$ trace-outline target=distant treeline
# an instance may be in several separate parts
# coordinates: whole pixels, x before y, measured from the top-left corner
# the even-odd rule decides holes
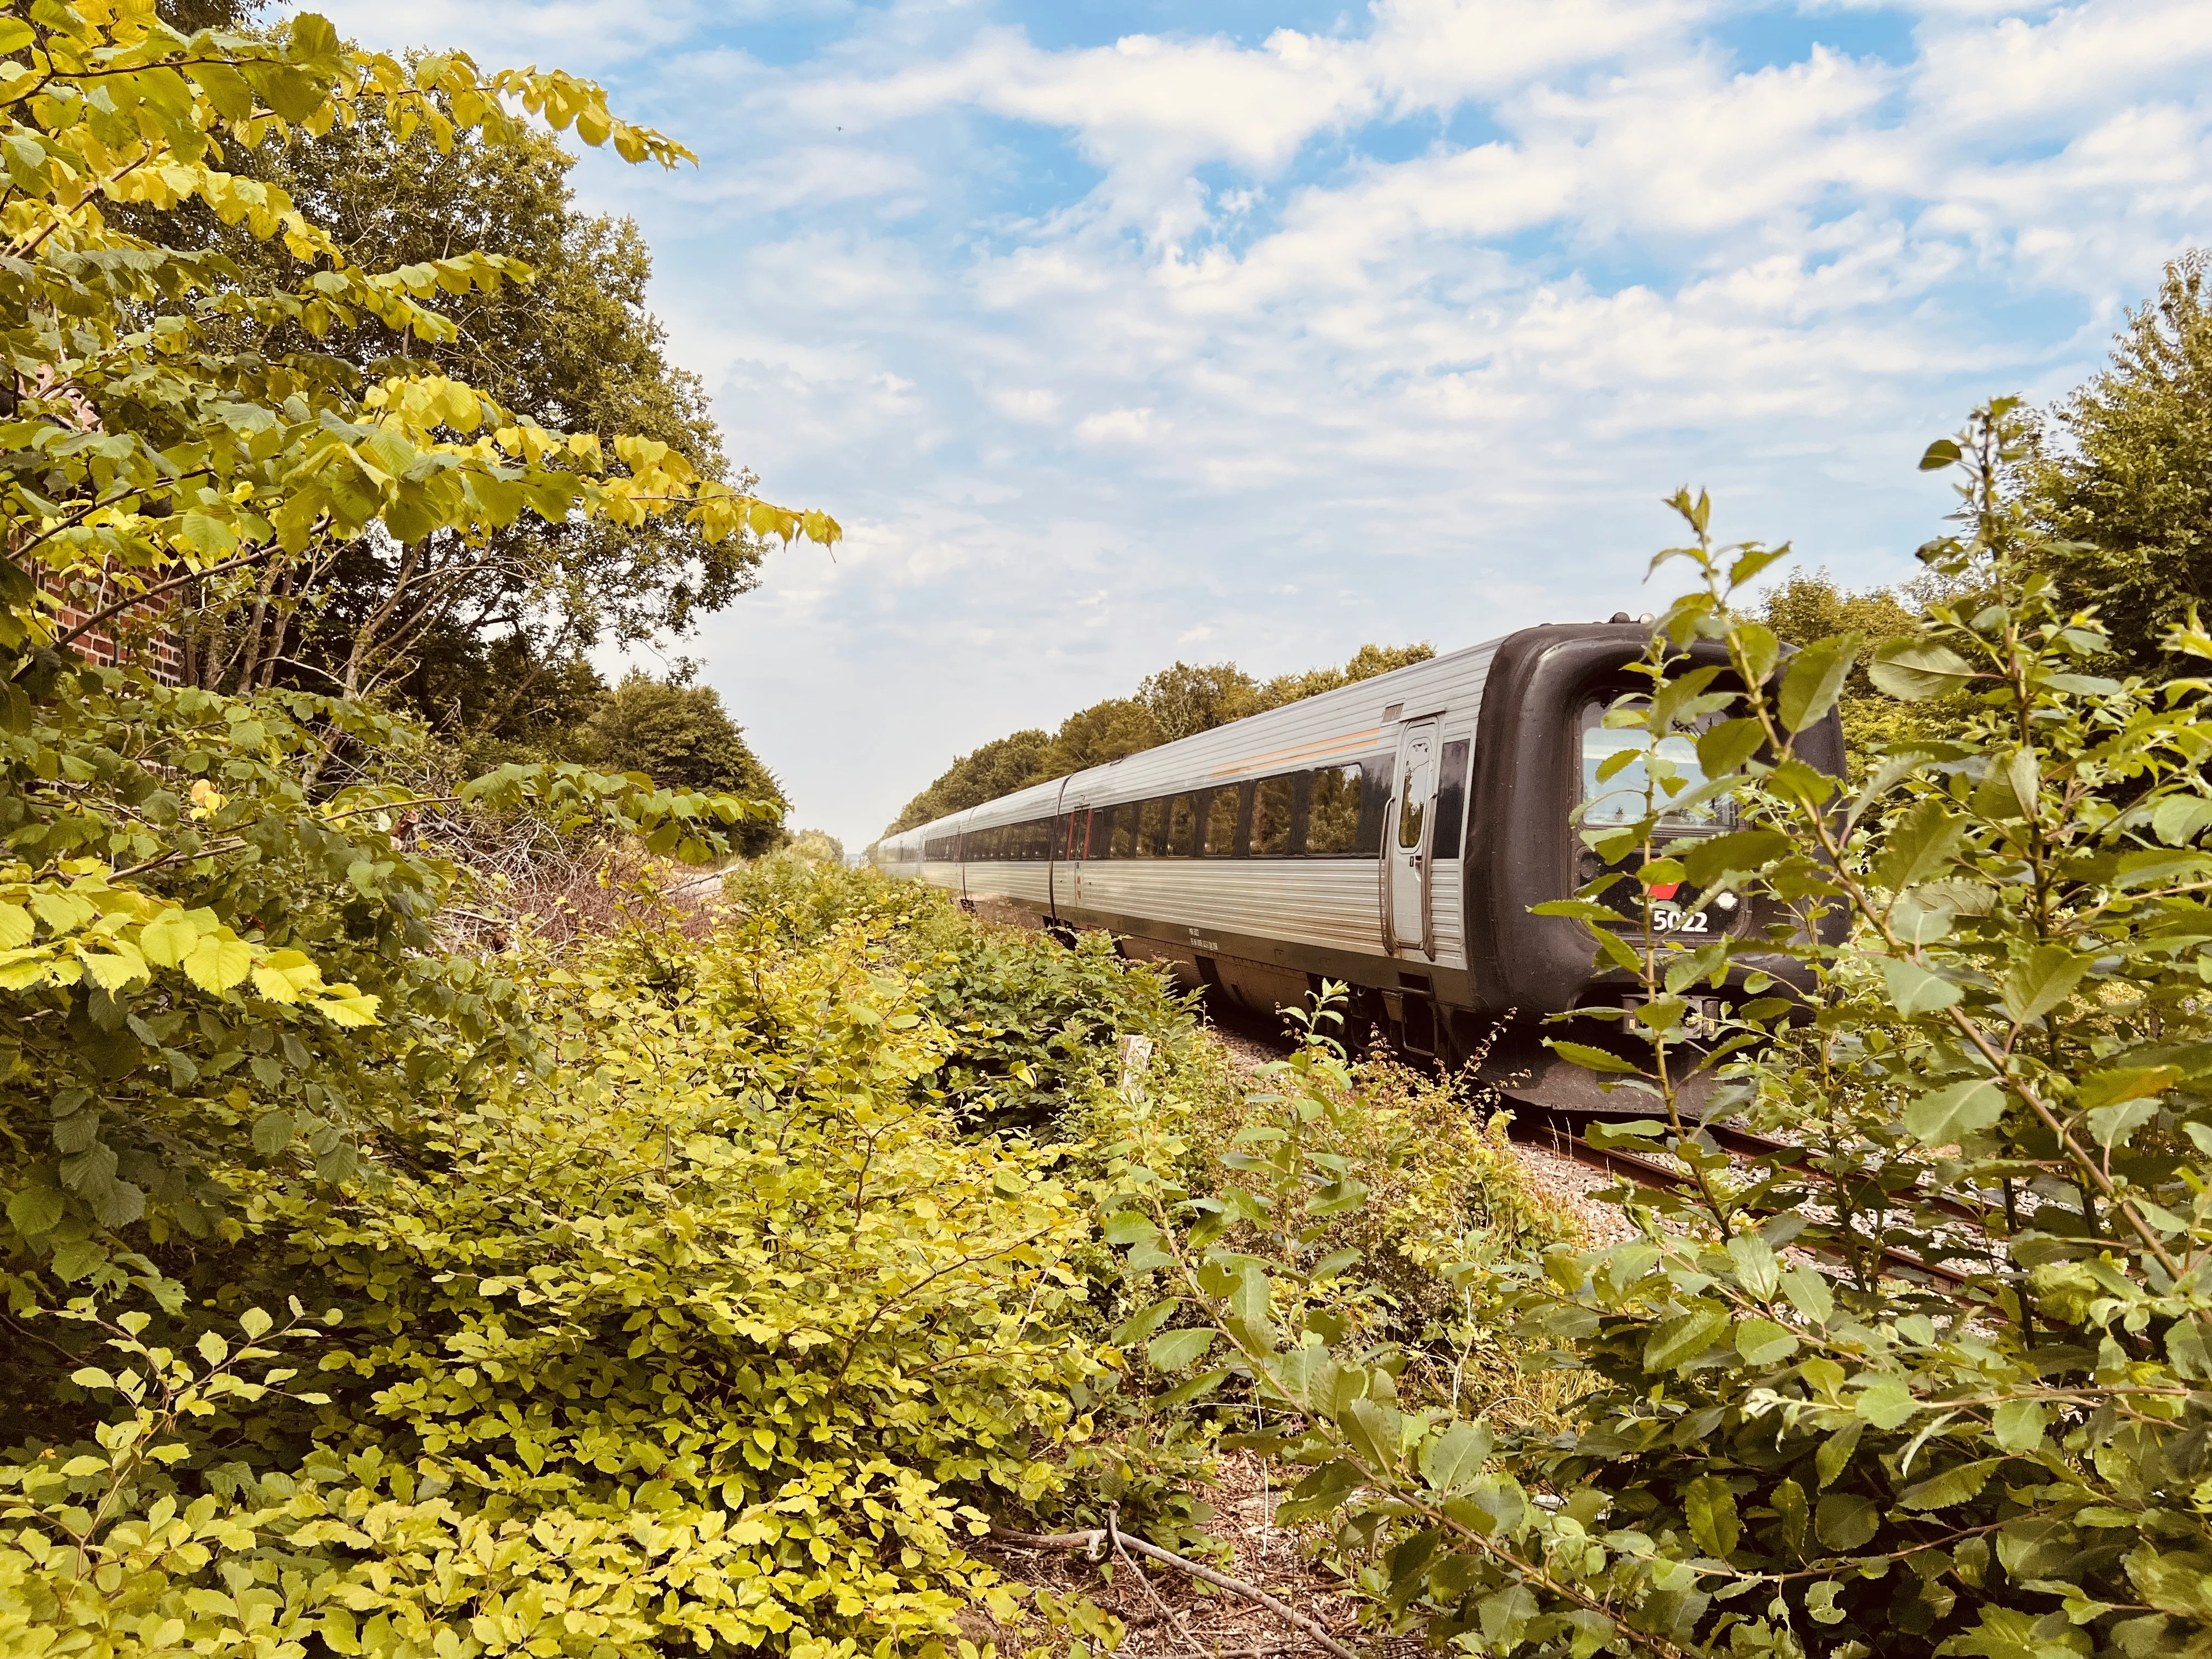
[[[1030,728],[986,744],[955,763],[907,805],[884,833],[893,834],[993,799],[1028,786],[1097,765],[1434,657],[1434,647],[1425,642],[1400,647],[1363,645],[1343,667],[1325,667],[1259,682],[1231,662],[1199,666],[1179,662],[1144,679],[1131,696],[1107,699],[1068,716],[1054,734]]]

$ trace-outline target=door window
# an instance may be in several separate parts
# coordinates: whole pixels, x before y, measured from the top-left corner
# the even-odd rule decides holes
[[[1407,763],[1401,782],[1398,843],[1402,850],[1416,850],[1420,848],[1427,811],[1427,767],[1424,758]]]

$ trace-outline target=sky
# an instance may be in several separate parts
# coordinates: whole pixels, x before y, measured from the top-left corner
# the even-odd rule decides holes
[[[590,155],[575,177],[586,208],[635,216],[655,251],[653,300],[676,359],[705,378],[730,450],[774,501],[829,510],[847,530],[835,556],[805,544],[771,554],[761,587],[671,647],[717,690],[807,824],[863,846],[956,756],[1022,726],[1045,726],[1176,660],[1234,660],[1261,677],[1344,659],[1364,641],[1460,647],[1531,624],[1656,609],[1674,589],[1644,580],[1651,553],[1678,538],[1662,499],[1680,483],[1711,489],[1721,535],[1782,542],[1851,586],[1902,579],[1951,501],[1916,458],[1991,394],[2052,400],[2094,371],[2170,257],[2212,239],[2212,4],[2185,0],[2073,5],[1729,3],[1723,0],[1381,0],[1362,8],[1259,0],[326,0],[317,8],[365,45],[465,48],[487,69],[532,62],[599,79],[624,115],[668,131],[700,157],[673,173]]]

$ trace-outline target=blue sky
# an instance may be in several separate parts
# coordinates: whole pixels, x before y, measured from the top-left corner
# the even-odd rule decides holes
[[[764,586],[672,649],[696,657],[794,799],[795,817],[860,845],[957,754],[1021,725],[1045,726],[1171,661],[1233,659],[1261,676],[1344,658],[1364,641],[1462,646],[1534,623],[1653,608],[1642,572],[1674,530],[1658,501],[1679,483],[1711,487],[1726,534],[1784,541],[1853,584],[1900,578],[1948,501],[1913,459],[1980,398],[2015,390],[2049,400],[2092,371],[2168,257],[2212,235],[2212,4],[1741,4],[1707,0],[1378,0],[1371,5],[960,1],[343,0],[320,8],[365,43],[466,47],[488,68],[526,61],[580,71],[699,153],[700,167],[665,174],[592,157],[577,175],[588,206],[635,216],[657,253],[654,300],[678,358],[707,378],[729,444],[772,500],[831,510],[849,531],[835,559],[805,545],[773,556]]]

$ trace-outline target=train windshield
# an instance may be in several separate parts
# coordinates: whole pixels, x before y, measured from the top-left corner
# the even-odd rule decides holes
[[[1649,739],[1640,728],[1607,728],[1601,724],[1610,702],[1593,701],[1583,708],[1581,738],[1583,826],[1591,829],[1637,823],[1646,812],[1647,768],[1642,757]],[[1660,741],[1659,754],[1675,769],[1676,796],[1686,794],[1705,781],[1692,733],[1675,733]],[[1710,803],[1686,811],[1664,811],[1660,821],[1664,830],[1678,832],[1719,830],[1733,821],[1733,809],[1724,802]],[[1638,755],[1601,779],[1607,760],[1626,750]]]

